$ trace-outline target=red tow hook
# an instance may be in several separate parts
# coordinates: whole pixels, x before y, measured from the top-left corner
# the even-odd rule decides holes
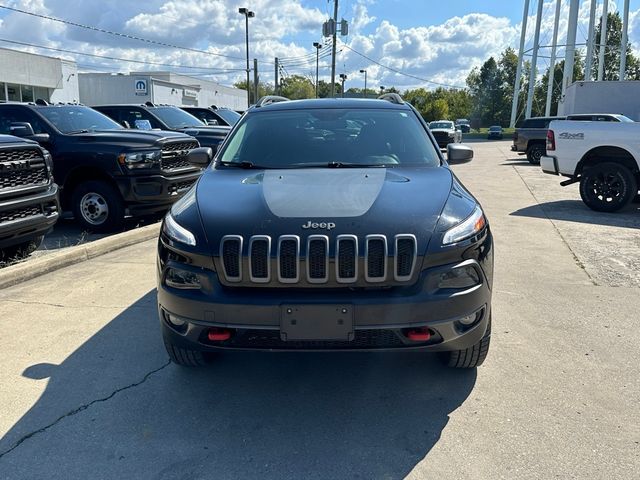
[[[406,336],[409,340],[419,342],[425,342],[429,340],[431,336],[431,331],[426,327],[420,327],[418,328],[410,329],[406,334]]]
[[[208,341],[225,341],[231,338],[231,332],[229,329],[213,327],[208,330]]]

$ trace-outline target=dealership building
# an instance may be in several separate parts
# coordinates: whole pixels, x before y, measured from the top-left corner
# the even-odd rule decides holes
[[[159,104],[202,106],[207,107],[213,105],[238,110],[246,110],[247,102],[247,91],[225,86],[218,83],[203,79],[164,71],[154,71],[152,72],[132,72],[128,74],[96,73],[79,73],[79,80],[80,102],[86,105],[96,105],[120,103],[129,103],[142,104],[148,102]]]
[[[72,61],[8,49],[0,48],[0,101],[15,101],[32,102],[39,98],[51,102],[79,102],[78,74],[76,63]]]

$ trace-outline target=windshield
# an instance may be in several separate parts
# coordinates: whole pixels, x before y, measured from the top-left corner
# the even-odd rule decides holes
[[[626,116],[619,114],[621,115],[616,115],[616,117],[620,122],[627,123],[634,123],[634,120],[633,120]]]
[[[499,126],[493,126],[488,129],[491,131],[501,131],[501,127]]]
[[[231,126],[235,125],[237,122],[241,117],[241,115],[234,111],[225,109],[219,109],[215,112],[221,117]]]
[[[432,129],[452,129],[453,127],[453,122],[431,122],[428,126]]]
[[[88,131],[123,129],[123,127],[103,114],[88,107],[80,106],[52,106],[38,108],[38,112],[42,114],[48,120],[61,132],[66,134],[83,132]]]
[[[158,117],[171,129],[176,129],[192,127],[200,127],[204,125],[198,118],[178,108],[172,107],[156,107],[151,111]]]
[[[386,109],[382,110],[366,109],[311,109],[307,110],[273,111],[250,114],[234,132],[220,158],[223,164],[243,164],[268,168],[342,167],[357,166],[440,166],[439,156],[422,125],[412,112]]]

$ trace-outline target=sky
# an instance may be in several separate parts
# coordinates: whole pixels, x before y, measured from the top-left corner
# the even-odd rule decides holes
[[[133,71],[170,70],[210,79],[229,85],[245,77],[245,20],[237,8],[247,7],[256,13],[249,23],[251,60],[257,57],[261,81],[274,82],[274,57],[280,58],[283,75],[301,74],[314,79],[316,55],[312,43],[319,42],[324,46],[318,51],[320,79],[330,79],[330,45],[322,36],[322,24],[333,14],[333,0],[147,0],[140,2],[121,0],[0,0],[0,6],[15,8],[38,16],[0,8],[0,47],[18,49],[75,60],[82,71],[128,72]],[[366,69],[369,88],[392,87],[402,91],[408,88],[445,86],[464,87],[467,75],[491,56],[496,57],[509,46],[517,48],[521,29],[524,0],[339,0],[339,17],[348,21],[350,34],[340,37],[337,45],[336,72],[347,74],[346,87],[363,87],[364,77],[359,70]],[[543,46],[551,43],[556,0],[539,0],[544,3],[540,38]],[[640,54],[640,0],[630,0],[629,39]],[[584,43],[588,26],[590,0],[581,0],[577,43]],[[530,0],[526,49],[532,46],[537,0]],[[570,0],[562,0],[559,43],[564,42]],[[549,48],[541,48],[538,66],[540,73],[549,66]],[[609,0],[609,11],[621,9],[624,0]],[[90,27],[84,28],[42,17],[50,17]]]

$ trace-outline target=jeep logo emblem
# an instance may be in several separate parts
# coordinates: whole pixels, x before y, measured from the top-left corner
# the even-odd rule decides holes
[[[308,221],[306,224],[302,225],[303,230],[304,229],[325,229],[330,230],[336,227],[336,224],[331,222],[323,222],[319,223]]]

